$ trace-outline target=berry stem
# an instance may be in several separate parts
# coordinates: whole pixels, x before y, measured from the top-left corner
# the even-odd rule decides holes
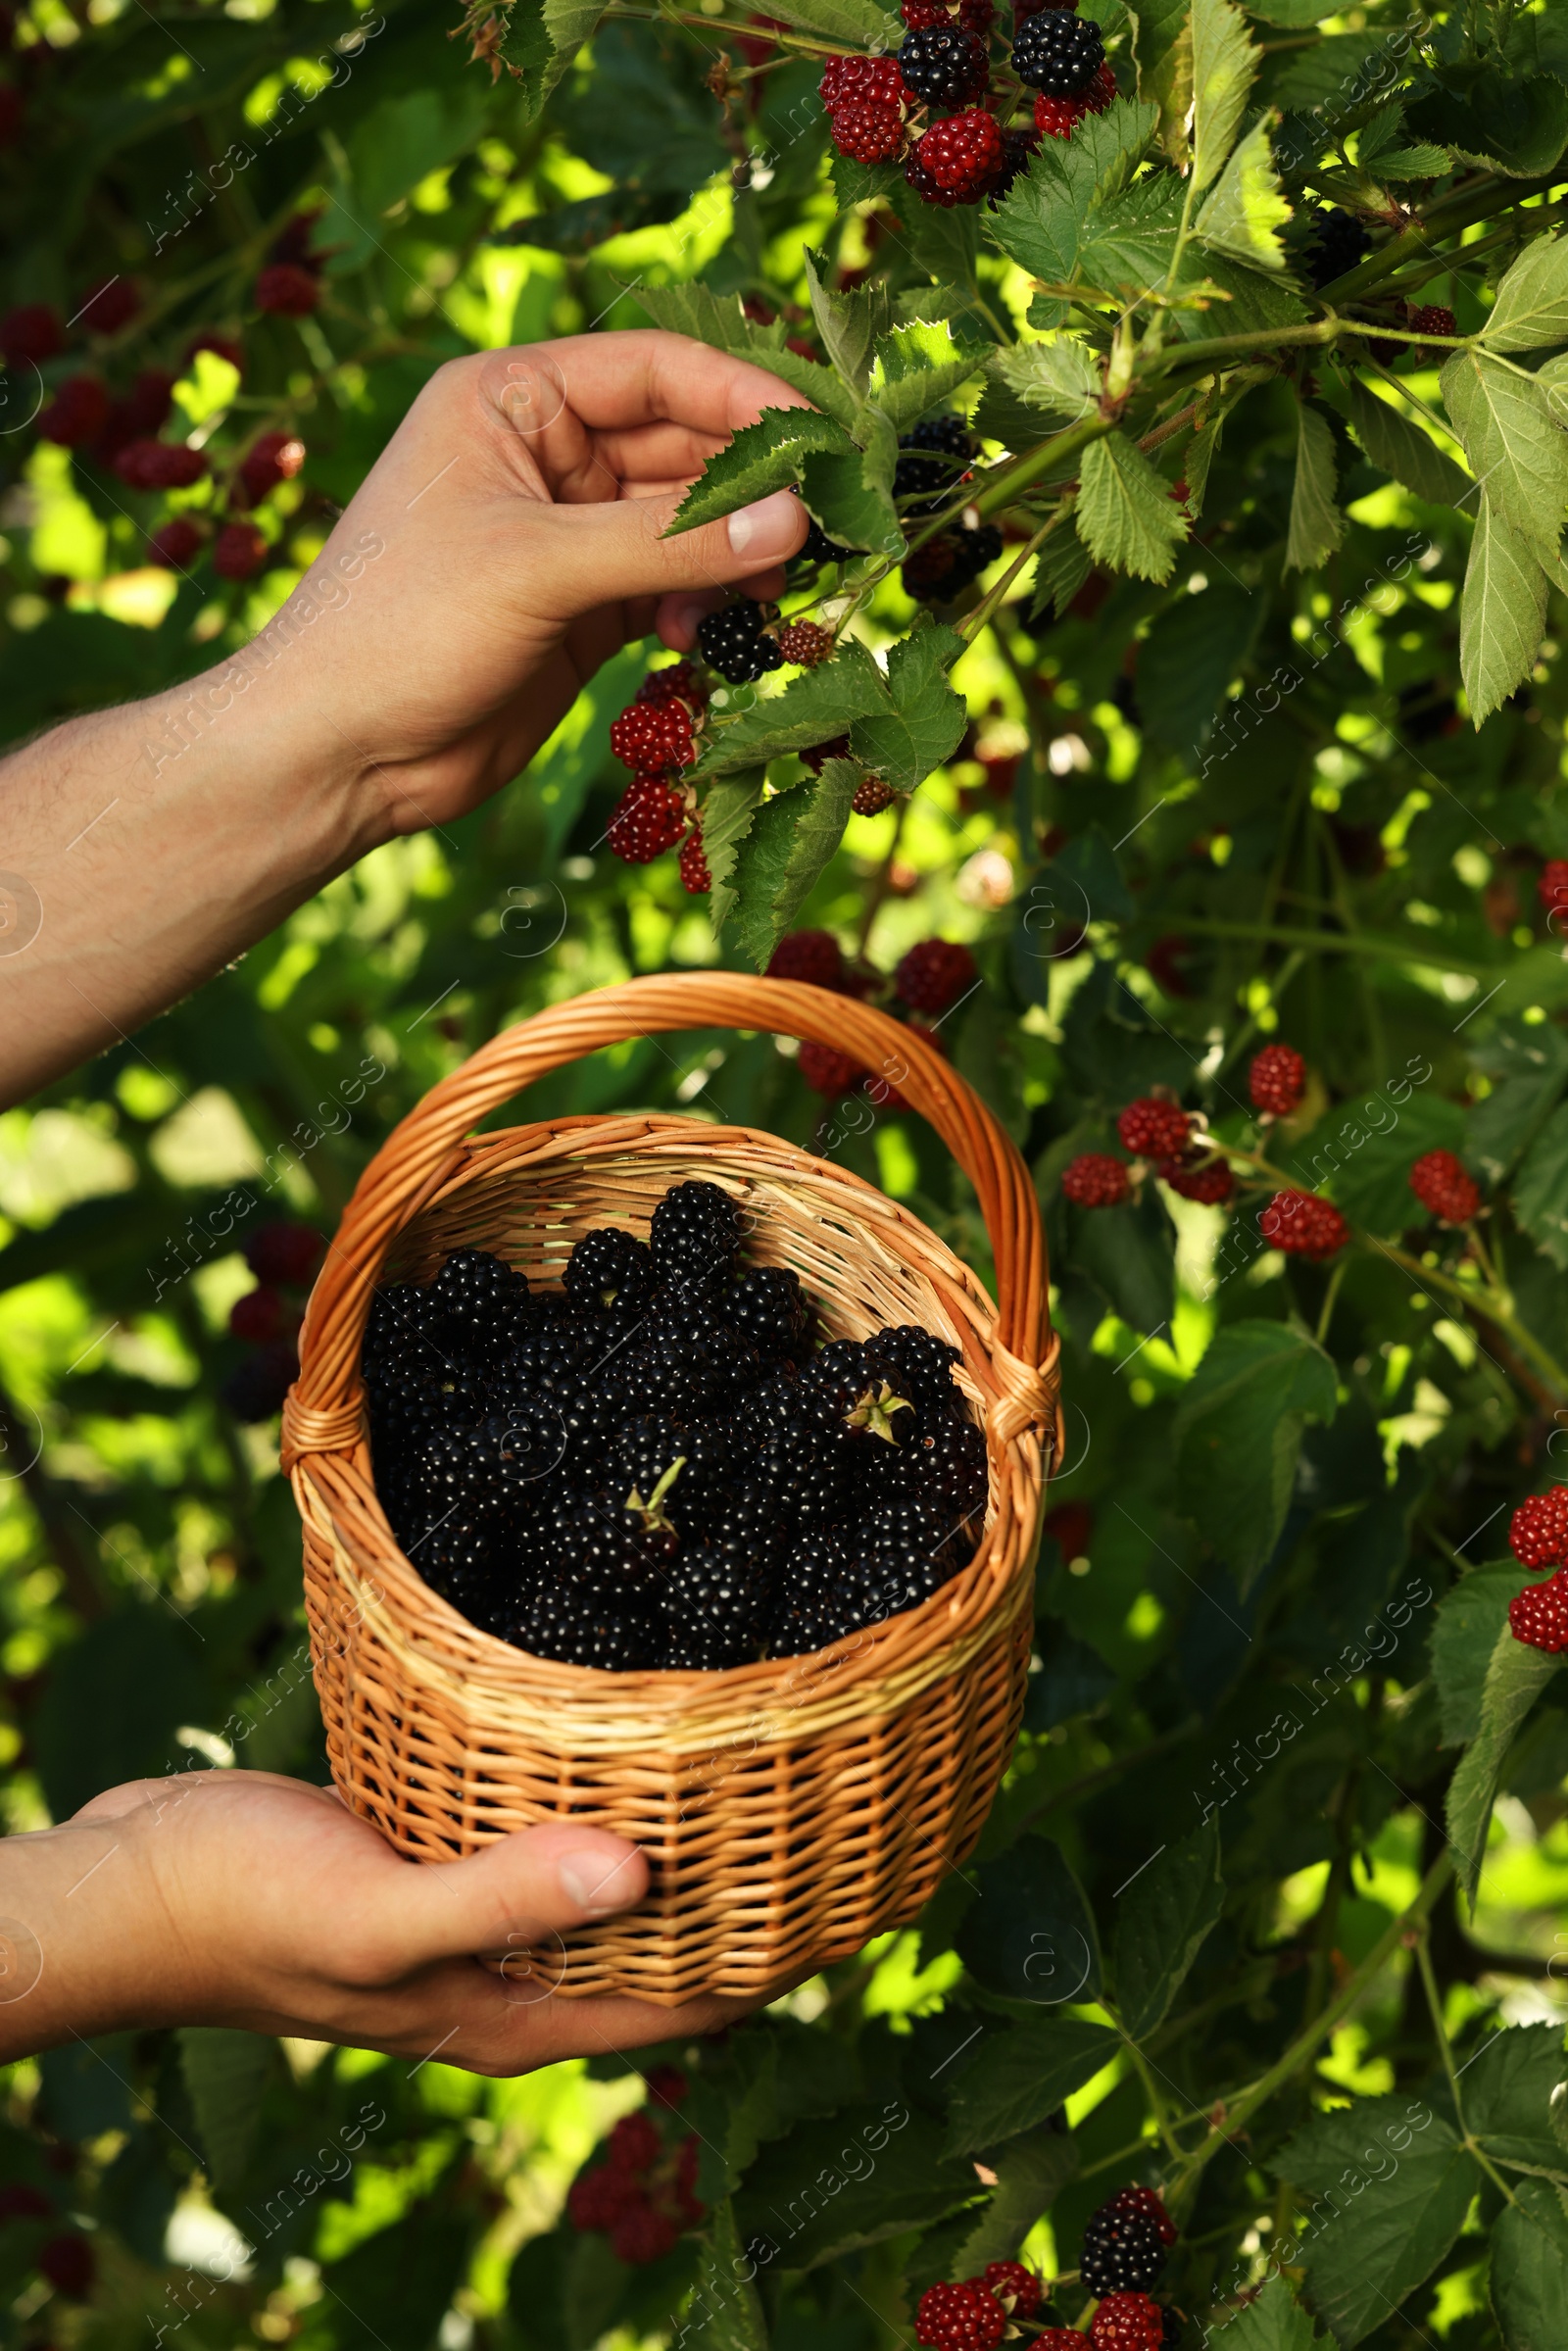
[[[1452,2101],[1456,2123],[1466,2147],[1511,2206],[1518,2198],[1465,2124],[1459,2081],[1444,2017],[1442,1999],[1433,1967],[1430,1950],[1430,1922],[1424,1920],[1414,1943],[1414,1952]]]
[[[1141,2046],[1127,2032],[1118,2019],[1117,2030],[1141,2082],[1151,2111],[1167,2151],[1178,2164],[1184,2161],[1187,2153],[1176,2136],[1171,2123],[1168,2105],[1153,2069]]]

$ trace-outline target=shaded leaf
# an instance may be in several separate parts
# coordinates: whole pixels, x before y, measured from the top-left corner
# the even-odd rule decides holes
[[[1518,1170],[1512,1187],[1514,1212],[1520,1225],[1559,1269],[1568,1269],[1568,1104],[1554,1111],[1530,1147]]]
[[[1292,208],[1282,192],[1267,125],[1259,122],[1248,132],[1230,158],[1219,180],[1206,201],[1198,221],[1198,232],[1204,245],[1250,267],[1275,270],[1285,268],[1286,252],[1277,232],[1291,217]]]
[[[1058,524],[1036,554],[1034,612],[1043,614],[1048,609],[1058,618],[1089,576],[1091,562],[1087,551],[1071,529]]]
[[[996,2157],[997,2187],[970,2230],[961,2237],[952,2269],[955,2278],[979,2275],[990,2262],[1016,2258],[1023,2240],[1038,2220],[1048,2213],[1059,2192],[1076,2174],[1079,2156],[1073,2137],[1065,2131],[1042,2127],[1009,2141]]]
[[[857,638],[845,636],[830,661],[792,679],[779,694],[759,699],[738,716],[715,728],[698,766],[699,776],[726,774],[748,769],[784,752],[807,750],[847,732],[853,719],[885,708],[888,689],[867,648]]]
[[[1509,2165],[1535,2166],[1568,2176],[1568,2164],[1552,2122],[1553,2100],[1568,2075],[1562,2025],[1539,2023],[1494,2032],[1463,2065],[1459,2082],[1466,2128],[1495,2161]]]
[[[1516,1020],[1502,1023],[1476,1056],[1491,1081],[1491,1092],[1468,1111],[1468,1138],[1463,1154],[1488,1186],[1500,1186],[1540,1131],[1568,1083],[1568,1041],[1559,1029],[1546,1021],[1528,1024]]]
[[[1169,496],[1169,485],[1133,442],[1117,431],[1091,443],[1082,454],[1079,496],[1073,513],[1078,532],[1096,561],[1112,568],[1163,583],[1174,565],[1176,547],[1185,539],[1187,524]]]
[[[734,2200],[737,2233],[747,2246],[761,2238],[770,2249],[769,2266],[785,2271],[813,2269],[845,2252],[879,2241],[937,2219],[975,2197],[978,2186],[971,2162],[945,2152],[942,2125],[895,2095],[878,2102],[848,2105],[826,2120],[805,2124],[764,2146]]]
[[[1116,1998],[1123,2028],[1136,2039],[1144,2039],[1159,2026],[1203,1942],[1219,1919],[1224,1890],[1220,1868],[1220,1837],[1217,1817],[1212,1816],[1177,1845],[1164,1847],[1119,1893],[1114,1952]]]
[[[902,553],[906,539],[891,493],[892,466],[880,452],[851,448],[838,451],[808,453],[801,466],[801,494],[809,514],[837,544],[855,550],[874,550],[894,557]]]
[[[1514,75],[1489,66],[1478,70],[1448,67],[1440,72],[1440,86],[1407,107],[1409,124],[1420,137],[1456,152],[1467,161],[1513,177],[1537,177],[1550,171],[1568,144],[1568,89],[1552,74]]]
[[[878,53],[896,50],[904,30],[899,20],[876,5],[876,0],[783,0],[770,14],[793,27],[823,36],[828,40]]]
[[[710,919],[716,936],[735,903],[731,883],[739,845],[750,829],[762,793],[766,768],[760,764],[714,781],[701,805],[703,847],[711,881]]]
[[[1546,580],[1535,548],[1494,509],[1489,496],[1482,497],[1462,589],[1460,616],[1460,667],[1473,721],[1477,727],[1504,703],[1535,665],[1545,622]]]
[[[1332,1360],[1305,1335],[1281,1323],[1248,1320],[1222,1328],[1215,1336],[1180,1404],[1174,1423],[1179,1502],[1237,1575],[1244,1592],[1271,1552],[1285,1522],[1306,1420],[1333,1421],[1337,1398],[1337,1377]]]
[[[1332,432],[1320,412],[1304,401],[1298,402],[1297,458],[1285,560],[1286,568],[1317,569],[1341,544],[1347,519],[1334,501],[1337,475]]]
[[[803,257],[808,301],[821,344],[839,374],[861,396],[869,383],[872,354],[879,337],[887,334],[891,325],[891,311],[887,289],[877,282],[835,291],[824,281],[833,275],[831,265],[808,249]]]
[[[709,2351],[768,2351],[769,2336],[755,2279],[755,2265],[748,2259],[738,2230],[732,2200],[726,2196],[714,2209],[704,2244],[697,2282],[681,2329],[682,2341],[690,2340],[709,2347]]]
[[[1140,652],[1137,679],[1138,699],[1146,732],[1190,759],[1204,742],[1227,688],[1250,650],[1263,617],[1264,598],[1233,582],[1218,581],[1197,596],[1180,596],[1152,624]]]
[[[1354,2345],[1386,2322],[1402,2301],[1432,2274],[1455,2239],[1483,2175],[1446,2121],[1420,2099],[1392,2094],[1319,2116],[1298,2132],[1274,2160],[1274,2167],[1305,2193],[1297,2199],[1307,2210],[1307,2226],[1294,2256],[1305,2272],[1306,2299],[1344,2346]]]
[[[211,2180],[221,2189],[233,2189],[244,2177],[267,2086],[277,2067],[278,2045],[272,2037],[225,2028],[184,2027],[177,2032],[181,2070],[198,2125]]]
[[[1458,505],[1476,488],[1474,482],[1441,450],[1425,430],[1356,379],[1346,390],[1346,405],[1354,433],[1370,461],[1418,496],[1434,504]]]
[[[1071,2016],[1041,2016],[986,2037],[974,2062],[956,2083],[950,2113],[950,2147],[958,2154],[994,2147],[1044,2123],[1072,2094],[1095,2077],[1123,2046],[1117,2035],[1104,2027]]]
[[[853,760],[826,759],[818,779],[776,797],[759,809],[737,850],[732,881],[736,904],[729,920],[737,950],[762,968],[839,845],[863,772]]]
[[[974,1978],[989,1991],[1045,2006],[1099,1996],[1102,1967],[1094,1918],[1080,1885],[1055,1841],[1031,1834],[982,1866],[978,1873],[980,1895],[966,1917],[956,1945]]]
[[[1492,2305],[1501,2329],[1505,2351],[1557,2351],[1562,2341],[1564,2308],[1568,2306],[1568,2213],[1558,2192],[1545,2180],[1526,2179],[1512,2182],[1515,2201],[1500,2213],[1494,2227],[1489,2275]]]
[[[1460,1579],[1439,1604],[1430,1643],[1444,1745],[1459,1745],[1473,1739],[1480,1731],[1487,1674],[1500,1635],[1507,1629],[1507,1604],[1521,1587],[1522,1569],[1511,1560],[1477,1568]]]
[[[1294,2300],[1285,2278],[1276,2276],[1265,2284],[1255,2300],[1225,2318],[1226,2351],[1316,2351],[1323,2341],[1309,2317]]]
[[[1448,1837],[1473,1913],[1484,1861],[1488,1833],[1500,1775],[1513,1739],[1536,1701],[1560,1665],[1561,1658],[1516,1641],[1505,1624],[1491,1656],[1483,1690],[1480,1729],[1459,1762],[1447,1792],[1446,1814]]]

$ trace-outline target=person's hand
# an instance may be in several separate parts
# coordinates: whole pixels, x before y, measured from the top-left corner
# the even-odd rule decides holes
[[[615,1836],[563,1822],[516,1834],[461,1862],[411,1864],[330,1791],[270,1774],[232,1770],[129,1784],[102,1794],[57,1830],[5,1840],[0,1904],[11,1951],[0,1995],[0,2061],[102,2031],[180,2024],[224,2025],[371,2048],[491,2075],[514,2075],[568,2056],[603,2053],[714,2031],[746,2004],[707,1997],[667,2010],[622,1995],[566,1999],[552,1991],[562,1932],[633,1906],[647,1890],[647,1863],[636,1847]],[[478,1955],[518,1954],[498,1975]]]
[[[300,605],[325,599],[326,608],[283,657],[300,664],[289,702],[325,717],[332,735],[322,746],[384,793],[391,827],[401,833],[464,813],[516,773],[550,734],[591,673],[625,642],[658,630],[667,647],[689,652],[699,618],[734,584],[766,598],[783,587],[782,562],[805,541],[808,516],[793,492],[781,491],[722,520],[668,540],[661,536],[707,459],[766,408],[808,406],[790,387],[749,363],[662,331],[624,331],[497,352],[446,366],[421,393],[277,624],[287,631]]]

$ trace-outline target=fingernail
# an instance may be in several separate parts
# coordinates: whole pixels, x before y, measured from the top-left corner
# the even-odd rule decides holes
[[[569,1899],[591,1916],[604,1915],[625,1907],[635,1896],[635,1855],[630,1853],[607,1867],[601,1854],[584,1852],[558,1861],[558,1880]]]
[[[791,491],[781,491],[732,514],[728,519],[728,535],[733,554],[754,561],[760,565],[792,550],[802,534],[804,512],[800,501]]]

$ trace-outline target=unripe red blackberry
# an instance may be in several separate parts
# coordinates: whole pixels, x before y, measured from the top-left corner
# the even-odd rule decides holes
[[[298,1327],[299,1314],[273,1286],[263,1284],[236,1299],[229,1312],[228,1328],[232,1337],[251,1344],[264,1345],[277,1340]]]
[[[200,352],[206,350],[226,361],[243,376],[245,358],[243,342],[236,336],[230,335],[218,328],[204,328],[192,337],[186,347],[185,362],[187,368],[193,364]]]
[[[204,453],[178,444],[167,444],[155,439],[139,439],[122,449],[115,460],[114,470],[131,488],[151,490],[187,487],[207,475],[208,461]]]
[[[831,631],[808,620],[795,620],[784,624],[776,632],[778,646],[785,661],[805,667],[814,667],[827,660],[833,651],[833,639]]]
[[[1218,1204],[1231,1198],[1235,1188],[1234,1176],[1228,1162],[1221,1156],[1205,1157],[1201,1151],[1190,1150],[1182,1157],[1162,1160],[1156,1166],[1156,1175],[1181,1197],[1206,1204]]]
[[[607,842],[613,854],[628,863],[645,864],[675,845],[685,828],[686,816],[682,800],[662,773],[637,774],[608,822]]]
[[[901,107],[909,100],[897,58],[855,56],[829,59],[818,85],[823,105],[831,113],[850,100]]]
[[[291,262],[271,263],[261,270],[256,280],[255,297],[257,307],[262,313],[291,318],[300,318],[311,315],[318,308],[321,298],[321,287],[316,274],[310,269]]]
[[[1481,1191],[1453,1152],[1439,1149],[1422,1154],[1411,1166],[1408,1179],[1410,1188],[1424,1206],[1444,1223],[1462,1225],[1474,1217],[1481,1204]]]
[[[850,1055],[822,1044],[808,1040],[803,1042],[798,1059],[800,1074],[809,1088],[832,1101],[856,1090],[867,1076],[864,1068]]]
[[[1158,1160],[1182,1157],[1187,1148],[1190,1134],[1190,1118],[1179,1104],[1154,1097],[1137,1099],[1121,1112],[1116,1123],[1119,1137],[1126,1149],[1139,1156]]]
[[[1104,113],[1118,96],[1114,71],[1108,60],[1102,60],[1090,84],[1084,100],[1088,111],[1097,115]]]
[[[1089,111],[1088,101],[1085,97],[1063,98],[1041,94],[1035,98],[1033,113],[1036,131],[1060,139],[1070,139],[1073,131]]]
[[[875,98],[846,98],[842,106],[836,106],[828,119],[833,128],[833,146],[857,164],[889,164],[904,151],[904,118],[896,106],[883,106]],[[794,658],[786,653],[786,661]]]
[[[1535,1569],[1568,1560],[1568,1488],[1554,1485],[1542,1494],[1528,1497],[1512,1513],[1508,1541],[1515,1557],[1528,1568]]]
[[[38,437],[68,448],[82,447],[96,438],[110,416],[110,401],[106,389],[95,377],[82,374],[66,379],[37,420]]]
[[[213,560],[215,571],[221,577],[237,581],[251,578],[265,566],[270,553],[269,544],[259,529],[246,521],[230,521],[221,529],[215,545]]]
[[[73,323],[85,326],[89,332],[107,335],[116,333],[137,316],[142,307],[142,294],[135,280],[118,274],[96,282],[82,298],[74,313]]]
[[[677,700],[683,702],[694,713],[707,707],[707,689],[697,669],[689,661],[683,660],[647,673],[638,687],[634,700],[636,704],[658,706]]]
[[[147,541],[149,559],[154,564],[184,571],[194,560],[204,542],[201,528],[187,516],[180,515],[168,520]]]
[[[864,816],[871,816],[883,812],[898,797],[893,788],[880,778],[869,777],[857,788],[851,804],[852,812]]]
[[[1141,2213],[1154,2222],[1164,2244],[1168,2246],[1178,2241],[1178,2229],[1157,2191],[1143,2185],[1129,2184],[1116,2192],[1102,2209],[1109,2211]]]
[[[1150,2296],[1141,2292],[1113,2292],[1102,2300],[1091,2324],[1090,2342],[1094,2351],[1161,2351],[1163,2336],[1163,2312]]]
[[[1007,2320],[1000,2302],[982,2285],[969,2282],[958,2284],[938,2283],[926,2289],[917,2306],[915,2328],[917,2342],[933,2351],[992,2351],[1005,2332]]]
[[[1454,337],[1456,330],[1455,316],[1451,309],[1439,305],[1407,306],[1407,321],[1413,338],[1417,340],[1432,336]]]
[[[943,1015],[978,982],[978,969],[970,950],[958,943],[930,938],[911,947],[899,962],[895,974],[895,993],[910,1009],[934,1018]]]
[[[1130,1185],[1126,1163],[1108,1153],[1091,1152],[1075,1156],[1062,1170],[1060,1181],[1064,1197],[1083,1207],[1102,1207],[1119,1204],[1129,1197]]]
[[[246,507],[256,506],[282,482],[296,477],[305,463],[306,449],[302,441],[290,433],[275,431],[259,436],[237,468],[236,487],[231,493],[234,503]]]
[[[996,24],[997,10],[993,0],[959,0],[958,21],[961,26],[982,40],[987,40]]]
[[[613,755],[640,775],[683,767],[691,762],[695,753],[690,713],[679,700],[653,704],[637,702],[625,709],[612,724],[610,740]]]
[[[1284,1252],[1321,1260],[1335,1254],[1349,1240],[1349,1228],[1340,1210],[1322,1197],[1290,1188],[1275,1194],[1258,1217],[1259,1230],[1272,1246]]]
[[[1547,860],[1538,880],[1538,893],[1541,903],[1547,912],[1568,911],[1568,859],[1554,858]]]
[[[850,757],[850,738],[845,734],[801,752],[799,756],[814,774],[820,775],[827,759]]]
[[[40,364],[58,355],[65,345],[65,323],[59,311],[49,304],[27,304],[13,308],[0,318],[0,356],[11,366],[24,366],[29,363]]]
[[[913,30],[906,35],[898,54],[898,71],[908,92],[929,105],[953,113],[985,91],[990,66],[984,42],[958,24],[947,23]]]
[[[1012,2260],[988,2262],[982,2277],[966,2282],[988,2289],[1000,2299],[1010,2299],[1012,2319],[1019,2320],[1031,2318],[1040,2305],[1042,2285],[1039,2276],[1020,2262]]]
[[[915,29],[952,21],[951,12],[942,0],[904,0],[900,13],[906,27]]]
[[[1249,1069],[1249,1088],[1252,1104],[1259,1110],[1278,1116],[1288,1115],[1301,1102],[1305,1080],[1305,1063],[1300,1053],[1285,1044],[1270,1044],[1254,1056]]]
[[[1087,96],[1104,59],[1103,41],[1098,22],[1059,10],[1049,10],[1026,20],[1016,27],[1011,63],[1019,81],[1047,95],[1066,98]]]
[[[766,966],[765,975],[838,991],[844,978],[844,959],[838,941],[827,931],[809,929],[787,934],[776,945]]]
[[[1001,170],[1005,155],[1002,134],[994,118],[983,109],[977,108],[933,122],[917,143],[914,153],[934,182],[958,202],[977,202]]]
[[[270,1220],[253,1231],[242,1251],[247,1265],[260,1283],[301,1287],[311,1280],[327,1245],[316,1229],[292,1220]]]
[[[679,872],[683,888],[691,895],[707,894],[711,888],[711,877],[705,853],[700,825],[694,822],[680,852]]]
[[[911,150],[905,161],[905,176],[909,187],[921,201],[946,209],[952,209],[957,202],[957,198],[942,188],[920,162],[916,152]],[[929,555],[929,546],[919,551],[920,556]],[[906,585],[908,585],[908,566],[906,564]]]
[[[1544,1582],[1524,1588],[1508,1604],[1509,1625],[1514,1638],[1523,1644],[1553,1653],[1568,1649],[1568,1570],[1560,1568]]]

